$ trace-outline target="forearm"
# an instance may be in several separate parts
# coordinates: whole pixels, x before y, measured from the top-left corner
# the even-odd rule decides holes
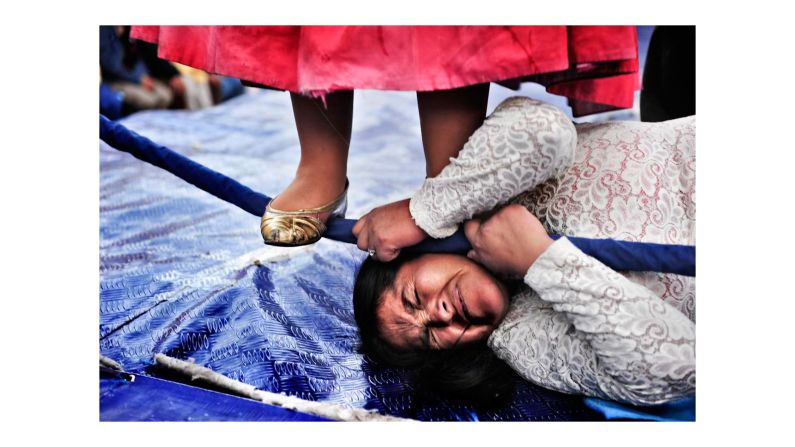
[[[564,237],[553,244],[538,258],[525,275],[525,281],[544,302],[550,303],[555,311],[562,313],[587,342],[597,360],[594,364],[599,370],[592,373],[598,377],[599,392],[610,398],[637,404],[650,404],[663,402],[692,393],[695,389],[695,324],[680,312],[660,299],[649,290],[628,280],[577,249]]]

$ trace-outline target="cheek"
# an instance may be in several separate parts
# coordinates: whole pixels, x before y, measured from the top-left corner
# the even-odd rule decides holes
[[[477,280],[477,295],[479,303],[483,310],[495,317],[501,319],[507,310],[508,299],[504,291],[494,279],[487,274],[483,274]]]
[[[467,346],[483,342],[486,340],[493,330],[490,326],[480,325],[468,327],[465,331],[463,327],[453,327],[447,328],[442,332],[436,335],[443,349],[451,349],[457,346],[460,347]]]
[[[494,329],[492,326],[480,326],[471,328],[466,332],[465,339],[465,344],[473,344],[483,342],[485,342]]]

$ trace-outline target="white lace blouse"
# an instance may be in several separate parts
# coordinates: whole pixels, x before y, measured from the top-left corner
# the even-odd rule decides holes
[[[521,203],[534,213],[550,233],[585,237],[695,245],[695,116],[661,123],[613,122],[575,126],[555,107],[523,97],[505,100],[472,136],[456,158],[435,178],[428,179],[410,201],[410,211],[417,224],[434,238],[451,235],[460,223],[476,214],[508,202]],[[565,237],[553,243],[525,274],[524,281],[528,287],[512,297],[507,316],[487,341],[495,353],[527,380],[553,390],[587,395],[640,405],[662,403],[695,392],[695,278],[649,272],[617,273],[577,249]]]

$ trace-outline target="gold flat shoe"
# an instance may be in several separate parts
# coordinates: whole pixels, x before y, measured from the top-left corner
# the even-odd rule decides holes
[[[327,230],[326,222],[320,216],[326,213],[330,213],[326,221],[332,217],[344,217],[347,207],[347,192],[349,183],[346,179],[345,188],[341,194],[331,202],[320,207],[293,211],[284,211],[275,209],[270,206],[273,200],[267,205],[266,210],[261,220],[261,233],[265,244],[279,246],[298,246],[311,244],[318,241]]]

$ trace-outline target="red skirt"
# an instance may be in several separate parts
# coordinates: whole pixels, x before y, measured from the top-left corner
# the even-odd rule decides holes
[[[367,89],[429,91],[450,89],[487,82],[498,82],[516,89],[520,82],[531,81],[544,85],[550,93],[566,96],[576,116],[633,106],[634,92],[639,88],[637,41],[635,27],[626,26],[162,26],[135,26],[131,37],[158,44],[159,57],[217,74],[235,77],[256,84],[318,97],[335,90]]]

